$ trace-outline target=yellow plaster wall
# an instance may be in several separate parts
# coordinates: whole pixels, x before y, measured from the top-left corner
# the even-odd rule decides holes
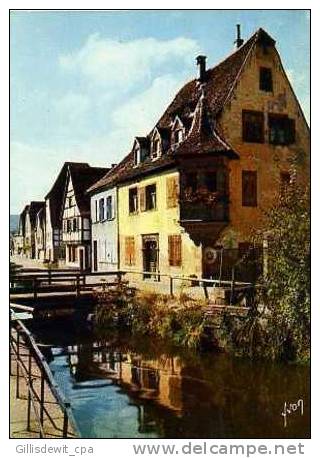
[[[220,238],[228,240],[232,239],[236,242],[248,240],[253,230],[261,226],[263,222],[263,213],[274,201],[279,191],[279,185],[280,171],[289,171],[289,157],[296,152],[304,152],[307,158],[301,170],[299,180],[307,179],[309,168],[309,131],[290,85],[281,67],[280,60],[276,51],[272,49],[265,55],[259,46],[247,63],[230,102],[224,110],[218,125],[231,145],[240,155],[240,160],[230,161],[229,189],[230,193],[230,224],[223,232]],[[268,123],[267,112],[288,114],[289,117],[295,119],[296,137],[296,143],[289,146],[275,146],[268,143]],[[262,111],[265,113],[265,140],[264,144],[252,143],[244,143],[242,139],[242,109]],[[257,170],[258,207],[242,207],[242,170]],[[266,92],[259,89],[259,67],[272,68],[273,86],[273,92]]]
[[[142,245],[142,235],[151,234],[159,234],[159,269],[161,273],[165,273],[173,275],[190,275],[192,274],[201,275],[201,251],[200,247],[195,246],[183,229],[179,224],[179,207],[171,208],[167,208],[166,183],[167,178],[171,177],[178,176],[178,171],[172,169],[171,171],[163,172],[156,176],[148,177],[132,183],[120,186],[118,191],[119,221],[120,270],[143,270]],[[129,188],[137,186],[141,187],[156,183],[157,189],[157,206],[156,210],[140,212],[134,215],[129,214]],[[181,267],[177,267],[169,266],[168,253],[168,235],[178,235],[181,234],[182,246],[182,263]],[[125,264],[125,237],[135,236],[135,266],[129,266]]]

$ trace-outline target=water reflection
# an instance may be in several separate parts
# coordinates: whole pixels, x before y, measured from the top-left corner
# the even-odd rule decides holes
[[[85,338],[76,337],[62,346],[53,347],[50,364],[60,385],[71,402],[76,420],[83,437],[153,437],[176,438],[305,438],[310,436],[310,411],[309,368],[277,364],[273,365],[241,360],[222,354],[197,355],[170,348],[146,338],[138,341],[126,336],[117,336],[102,340],[92,335]],[[297,413],[289,417],[285,429],[281,413],[284,402],[296,402],[300,397],[304,400],[305,407],[303,417]]]

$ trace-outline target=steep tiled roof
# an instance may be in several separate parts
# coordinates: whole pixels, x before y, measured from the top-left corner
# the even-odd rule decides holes
[[[43,207],[45,203],[44,201],[31,201],[29,207],[28,212],[30,220],[31,226],[32,227],[34,228],[36,225],[36,216],[40,209],[43,208]]]
[[[260,29],[239,48],[215,67],[206,71],[205,81],[201,82],[195,79],[187,83],[177,94],[156,125],[161,135],[168,137],[168,133],[176,116],[182,120],[187,131],[185,140],[176,148],[171,148],[157,160],[148,158],[137,166],[134,165],[134,159],[132,151],[115,167],[89,189],[90,193],[112,186],[117,183],[166,167],[173,166],[186,155],[206,153],[215,154],[223,154],[231,158],[238,158],[237,154],[218,130],[215,120],[231,96],[245,64],[256,44],[274,45],[275,41],[262,29]],[[149,139],[154,129],[148,135]]]
[[[90,212],[90,200],[86,192],[86,190],[98,180],[102,178],[110,169],[106,168],[96,167],[90,167],[90,166],[79,168],[73,164],[69,164],[69,169],[70,173],[75,194],[75,198],[78,206],[81,213],[86,213]]]

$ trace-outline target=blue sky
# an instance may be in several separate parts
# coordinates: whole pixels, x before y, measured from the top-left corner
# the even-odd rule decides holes
[[[309,15],[308,11],[268,10],[222,10],[218,11],[85,11],[11,12],[10,28],[11,48],[11,213],[19,213],[28,201],[42,199],[51,186],[63,163],[68,160],[88,162],[92,165],[107,166],[122,159],[131,146],[135,135],[144,135],[151,129],[179,88],[188,80],[196,76],[195,56],[200,53],[208,56],[208,66],[213,66],[232,51],[236,24],[241,24],[243,38],[248,38],[259,27],[265,28],[276,41],[283,63],[308,120],[309,118]]]

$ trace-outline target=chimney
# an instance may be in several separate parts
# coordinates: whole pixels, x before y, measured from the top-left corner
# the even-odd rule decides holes
[[[206,56],[202,55],[198,55],[196,59],[197,64],[199,67],[199,75],[198,79],[200,82],[204,82],[206,78]]]
[[[244,42],[244,41],[241,37],[241,35],[240,24],[237,24],[237,38],[234,43],[236,44],[236,48],[239,48]]]
[[[113,168],[117,166],[117,163],[112,163],[111,166],[111,168]]]

